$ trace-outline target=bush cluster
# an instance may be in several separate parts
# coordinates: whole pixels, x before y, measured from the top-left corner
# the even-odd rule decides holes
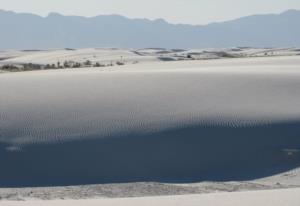
[[[74,68],[93,67],[100,67],[111,66],[115,65],[111,62],[111,63],[106,65],[104,64],[98,63],[100,62],[93,63],[89,60],[86,60],[86,61],[82,63],[81,62],[67,61],[62,62],[64,63],[58,62],[55,64],[45,64],[47,65],[35,64],[31,63],[21,64],[13,65],[15,64],[9,64],[1,66],[0,65],[0,70],[15,72],[18,71],[31,71],[35,70],[52,69],[57,69]],[[124,62],[118,62],[120,61],[116,62],[116,65],[124,65]]]

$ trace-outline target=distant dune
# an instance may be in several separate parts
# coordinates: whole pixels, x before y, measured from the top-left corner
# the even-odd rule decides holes
[[[17,73],[4,73],[0,75],[0,160],[1,164],[0,177],[0,187],[40,186],[55,185],[74,185],[79,184],[148,181],[183,183],[207,180],[215,181],[236,180],[249,180],[277,174],[300,166],[300,111],[299,107],[300,97],[300,56],[271,58],[233,59],[206,61],[192,61],[130,65],[105,69],[94,69],[55,70]]]
[[[57,66],[58,61],[62,67],[66,61],[70,65],[77,63],[83,64],[87,61],[90,61],[92,65],[98,63],[104,66],[113,64],[114,66],[118,62],[126,64],[148,63],[160,61],[172,61],[195,60],[225,59],[236,58],[263,57],[294,56],[300,55],[300,49],[294,47],[288,48],[254,48],[248,47],[246,48],[231,48],[215,49],[211,48],[201,49],[177,49],[155,48],[133,49],[102,48],[95,48],[73,49],[68,48],[64,49],[36,50],[6,50],[0,51],[0,66],[12,64],[15,65],[21,65],[27,63],[40,64],[38,65],[54,64]]]

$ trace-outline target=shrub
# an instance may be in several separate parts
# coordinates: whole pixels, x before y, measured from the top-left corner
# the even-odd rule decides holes
[[[106,65],[101,64],[98,62],[97,61],[94,65],[94,67],[104,67]]]
[[[86,60],[84,63],[85,66],[91,66],[92,64],[93,63],[89,60]]]
[[[71,67],[68,61],[64,61],[63,67],[66,68],[70,68]]]
[[[82,64],[78,62],[75,62],[72,66],[72,68],[78,68],[82,67]]]
[[[41,70],[42,68],[42,66],[38,64],[28,63],[26,64],[21,65],[23,66],[23,71],[37,70]]]
[[[8,71],[19,71],[20,70],[19,67],[12,65],[4,65],[0,68],[3,70]]]

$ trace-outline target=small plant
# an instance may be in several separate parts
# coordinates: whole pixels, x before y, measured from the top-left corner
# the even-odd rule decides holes
[[[70,68],[71,67],[69,62],[67,61],[65,61],[63,65],[64,68]]]
[[[86,60],[84,63],[85,66],[91,66],[92,64],[93,63],[89,60]]]
[[[75,62],[72,66],[72,68],[78,68],[82,67],[82,64],[78,62]]]
[[[47,69],[51,69],[53,67],[49,64],[46,64],[44,68]]]
[[[104,67],[106,65],[101,64],[98,62],[97,62],[92,66],[97,67]]]
[[[21,65],[23,66],[22,70],[24,71],[37,70],[41,70],[42,68],[42,66],[38,64],[29,63]]]

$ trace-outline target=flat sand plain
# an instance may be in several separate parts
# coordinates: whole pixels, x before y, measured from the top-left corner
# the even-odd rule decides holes
[[[168,196],[154,197],[126,198],[104,199],[75,200],[63,200],[41,201],[11,202],[0,202],[0,205],[11,206],[59,206],[68,205],[79,206],[83,205],[90,206],[102,205],[111,206],[137,206],[141,205],[150,206],[154,205],[159,206],[171,205],[178,206],[184,205],[193,206],[203,205],[208,206],[230,206],[234,205],[251,206],[261,206],[265,205],[280,206],[298,206],[300,201],[300,189],[284,189],[276,190],[248,192],[222,193],[217,194],[195,195]]]

